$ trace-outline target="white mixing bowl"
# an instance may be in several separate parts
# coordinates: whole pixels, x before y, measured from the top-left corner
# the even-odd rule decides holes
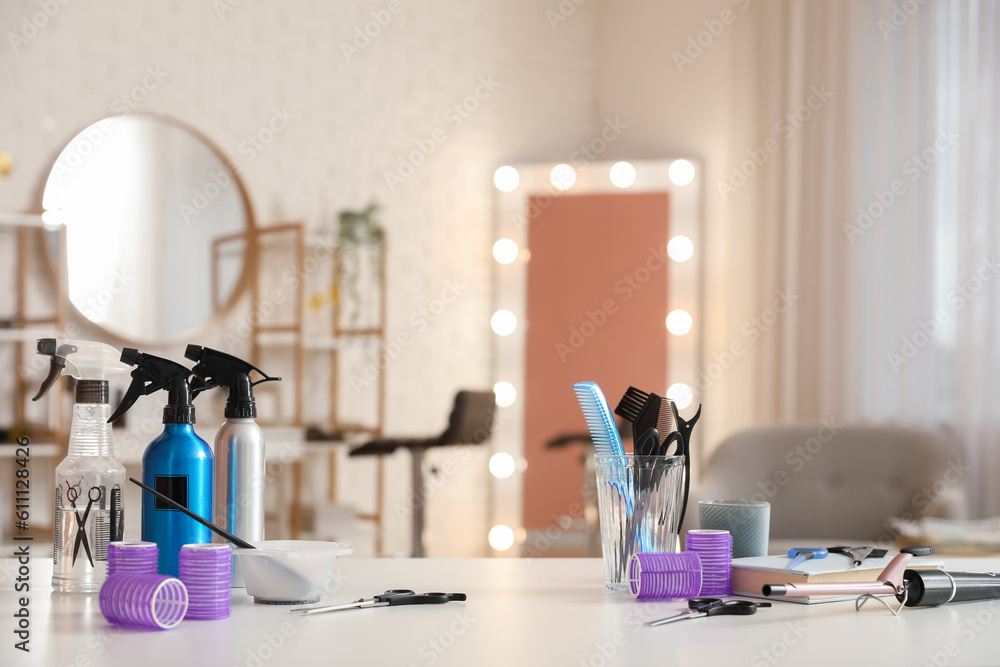
[[[255,549],[233,549],[241,564],[248,594],[254,597],[255,602],[274,604],[305,604],[318,602],[324,593],[330,580],[337,556],[351,554],[354,550],[353,546],[341,543],[317,541],[275,540],[254,542]]]

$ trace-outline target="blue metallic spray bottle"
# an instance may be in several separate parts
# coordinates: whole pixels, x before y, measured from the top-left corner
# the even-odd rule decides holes
[[[193,396],[209,386],[191,371],[173,361],[139,353],[133,349],[125,348],[121,361],[137,366],[132,375],[134,381],[110,421],[124,414],[140,395],[166,388],[170,390],[168,401],[163,410],[164,431],[148,445],[142,460],[142,477],[144,483],[185,506],[204,518],[211,520],[213,507],[214,458],[209,445],[194,432],[195,410],[192,404]],[[179,569],[179,553],[184,544],[212,542],[212,534],[209,529],[148,493],[142,493],[141,534],[143,540],[157,543],[159,550],[159,574],[177,577]]]
[[[147,446],[142,461],[143,483],[187,507],[202,517],[211,520],[213,508],[214,459],[212,451],[207,443],[194,432],[195,410],[191,402],[191,391],[186,379],[177,379],[169,392],[169,400],[163,411],[164,431]],[[142,503],[142,540],[156,542],[159,547],[159,574],[178,577],[180,549],[185,544],[212,542],[212,532],[202,524],[144,492]]]

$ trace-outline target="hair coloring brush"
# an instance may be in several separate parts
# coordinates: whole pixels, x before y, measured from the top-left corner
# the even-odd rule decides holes
[[[613,412],[629,421],[633,427],[633,453],[638,456],[651,456],[656,454],[660,447],[663,432],[658,430],[659,416],[662,411],[662,400],[660,396],[642,391],[630,385]]]

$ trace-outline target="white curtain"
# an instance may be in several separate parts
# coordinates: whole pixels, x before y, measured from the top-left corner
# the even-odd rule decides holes
[[[1000,514],[1000,402],[1000,51],[1000,4],[989,0],[844,0],[778,0],[753,4],[736,25],[738,86],[730,180],[712,185],[705,196],[724,198],[734,251],[728,277],[737,307],[731,310],[730,337],[745,343],[747,363],[735,366],[723,389],[725,403],[734,407],[730,426],[818,419],[944,425],[962,442],[973,511],[980,516]],[[781,293],[792,295],[795,304],[765,329],[762,316]],[[720,343],[709,340],[706,359]]]

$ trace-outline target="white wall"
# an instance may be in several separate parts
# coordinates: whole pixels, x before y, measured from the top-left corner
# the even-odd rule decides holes
[[[704,359],[717,350],[725,350],[740,327],[731,320],[733,293],[739,293],[739,276],[728,270],[731,254],[739,249],[730,245],[730,226],[739,224],[738,211],[731,211],[716,193],[714,183],[726,179],[734,150],[732,135],[740,113],[741,98],[736,96],[735,63],[735,25],[745,18],[742,8],[749,5],[748,0],[709,0],[695,3],[688,0],[618,0],[601,4],[599,105],[601,116],[620,114],[631,126],[609,149],[606,159],[699,157],[705,169],[703,247],[696,250],[704,253],[704,322],[695,323],[694,334],[703,333]],[[744,423],[743,402],[731,387],[745,374],[738,364],[700,397],[706,406],[696,433],[696,446],[706,451],[737,425]]]
[[[442,428],[456,388],[489,385],[493,169],[501,163],[565,159],[598,128],[597,39],[599,14],[597,2],[586,2],[553,30],[544,12],[558,4],[539,0],[445,0],[429,3],[400,0],[401,11],[349,62],[340,47],[391,3],[385,0],[245,2],[220,16],[217,8],[228,2],[141,2],[94,0],[60,3],[16,0],[0,4],[0,149],[13,153],[14,173],[0,180],[0,210],[36,210],[47,171],[61,148],[82,128],[128,103],[138,110],[166,114],[196,127],[240,165],[259,224],[300,219],[313,226],[329,221],[337,210],[379,200],[390,240],[388,268],[389,338],[408,331],[415,341],[388,369],[389,434],[430,434]],[[662,151],[694,152],[696,134],[689,145],[664,141],[643,145],[641,127],[655,125],[641,109],[641,91],[624,89],[636,129],[629,134],[629,150],[658,155]],[[393,192],[383,175],[440,127],[448,138]],[[469,288],[423,333],[414,331],[409,317],[440,294],[450,279]],[[254,154],[245,142],[267,125],[276,110],[294,117],[264,150]],[[406,499],[409,460],[400,454],[390,464],[389,506]],[[467,554],[483,548],[481,537],[460,536],[452,544],[434,543],[432,553]],[[460,125],[444,114],[478,89],[485,99]],[[405,521],[390,521],[389,550],[403,549],[409,544]],[[467,506],[485,506],[484,484],[470,476]],[[218,414],[200,408],[200,433],[210,441]],[[156,417],[158,400],[146,399],[133,421]],[[437,526],[447,522],[448,503],[428,503]],[[606,102],[616,89],[601,85],[601,113],[623,113]],[[181,348],[146,351],[182,358]],[[626,29],[610,26],[609,35],[625,40]],[[500,84],[487,97],[481,79]],[[44,15],[42,3],[59,9],[52,18]],[[650,49],[663,37],[650,31]],[[202,343],[218,344],[218,331]]]

